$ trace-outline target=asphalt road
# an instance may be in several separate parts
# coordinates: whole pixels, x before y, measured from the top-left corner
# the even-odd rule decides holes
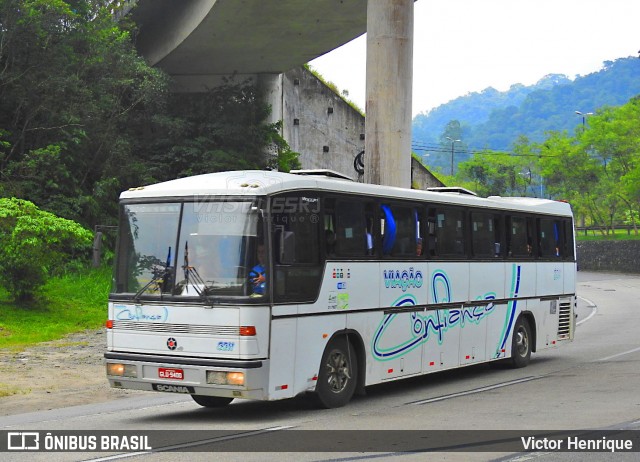
[[[183,444],[173,453],[158,448],[134,454],[108,453],[3,453],[3,460],[51,461],[104,460],[212,460],[212,453],[188,451],[217,451],[214,460],[275,460],[342,461],[381,460],[520,461],[639,460],[639,453],[556,453],[548,450],[526,451],[467,452],[451,451],[435,453],[407,453],[404,444],[386,445],[383,451],[371,452],[350,442],[367,432],[349,433],[350,430],[371,430],[372,444],[389,435],[396,437],[397,433],[373,432],[379,430],[411,431],[454,430],[457,436],[477,430],[493,430],[492,438],[499,441],[510,429],[532,434],[536,431],[602,429],[607,430],[640,430],[640,302],[640,276],[579,272],[578,277],[579,307],[575,342],[557,349],[534,354],[528,367],[514,370],[494,365],[482,365],[370,387],[365,396],[356,398],[344,408],[318,411],[304,398],[275,402],[239,401],[223,409],[211,410],[200,408],[187,397],[153,394],[103,404],[4,417],[0,419],[0,430],[10,431],[47,430],[106,430],[131,431],[168,430],[164,445]],[[323,446],[311,452],[286,452],[276,443],[288,440],[293,445],[310,437]],[[432,433],[433,437],[442,438],[442,448],[456,446],[446,433]],[[199,430],[227,432],[223,438],[220,434],[197,434]],[[296,430],[331,430],[313,434]],[[239,450],[249,451],[269,449],[273,452],[234,452]],[[349,451],[333,452],[341,447]]]

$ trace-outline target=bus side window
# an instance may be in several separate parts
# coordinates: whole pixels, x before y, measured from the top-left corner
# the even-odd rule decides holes
[[[335,205],[335,201],[332,199],[325,200],[324,221],[325,255],[331,258],[336,256],[336,228]]]
[[[416,239],[417,235],[416,230],[416,216],[414,210],[406,207],[394,207],[396,219],[396,243],[392,251],[392,256],[407,257],[415,257],[417,244],[416,243]]]
[[[381,215],[380,227],[382,242],[382,251],[383,255],[390,255],[394,244],[395,244],[396,232],[396,224],[390,206],[382,204],[381,207],[382,214]]]
[[[372,256],[377,254],[378,239],[376,239],[375,220],[375,205],[370,202],[366,204],[365,211],[365,224],[366,256]]]
[[[341,257],[358,257],[365,256],[367,252],[366,224],[365,219],[364,205],[363,201],[339,200],[336,203],[335,217],[336,215],[336,254]]]
[[[471,212],[471,248],[473,256],[479,258],[500,258],[503,254],[503,245],[502,228],[503,230],[502,216],[494,213],[478,212]]]
[[[416,210],[413,208],[403,206],[383,204],[381,207],[382,213],[382,217],[381,226],[384,231],[382,240],[383,250],[383,255],[398,257],[415,257],[416,255],[419,222]]]
[[[552,219],[542,218],[538,220],[538,230],[539,256],[543,258],[562,258],[562,221]]]
[[[429,257],[434,257],[437,255],[436,250],[437,246],[436,225],[436,220],[435,216],[436,210],[431,207],[428,211],[427,220],[427,224],[426,228],[427,235],[426,252]]]
[[[573,224],[571,220],[563,220],[564,234],[563,244],[564,248],[564,258],[567,260],[572,261],[575,259],[574,254],[574,243]]]
[[[331,258],[353,258],[371,256],[375,255],[378,242],[375,235],[375,204],[369,201],[335,198],[326,198],[324,212],[324,231],[326,255]]]
[[[464,210],[451,207],[452,208],[436,208],[435,213],[436,254],[438,256],[451,258],[464,256],[466,251],[465,248],[464,222],[465,224]]]
[[[508,225],[507,234],[507,238],[508,256],[516,258],[530,258],[534,256],[533,226],[532,219],[527,217],[515,216],[510,216],[507,221]]]
[[[494,257],[499,258],[504,257],[504,247],[505,249],[504,240],[504,217],[501,215],[494,215],[494,227],[495,231],[494,248]]]
[[[472,252],[474,257],[483,258],[500,257],[500,236],[496,218],[493,213],[471,212],[471,222]]]
[[[414,208],[413,211],[415,219],[414,223],[415,227],[415,235],[416,241],[415,256],[420,258],[424,258],[428,254],[426,246],[428,233],[427,232],[427,219],[425,215],[425,208]]]

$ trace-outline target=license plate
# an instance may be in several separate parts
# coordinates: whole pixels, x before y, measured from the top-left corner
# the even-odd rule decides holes
[[[167,379],[182,380],[184,379],[184,373],[182,369],[166,368],[158,368],[158,374],[159,378]]]

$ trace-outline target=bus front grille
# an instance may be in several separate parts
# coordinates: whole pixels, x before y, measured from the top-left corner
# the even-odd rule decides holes
[[[224,336],[236,336],[240,335],[239,326],[233,326],[197,325],[185,324],[163,323],[137,322],[132,321],[113,321],[113,330],[132,330],[142,332],[150,332],[168,334],[174,334],[178,333],[185,334],[215,335]]]

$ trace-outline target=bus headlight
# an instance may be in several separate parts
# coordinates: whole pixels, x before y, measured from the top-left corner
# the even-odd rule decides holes
[[[207,371],[207,384],[225,385],[244,386],[245,382],[245,377],[244,372],[220,371]]]
[[[107,371],[107,375],[111,376],[115,376],[135,378],[137,377],[137,366],[129,364],[113,363],[107,363],[106,366]]]
[[[244,373],[242,372],[228,372],[227,375],[227,383],[230,385],[234,385],[243,386],[245,381]]]

